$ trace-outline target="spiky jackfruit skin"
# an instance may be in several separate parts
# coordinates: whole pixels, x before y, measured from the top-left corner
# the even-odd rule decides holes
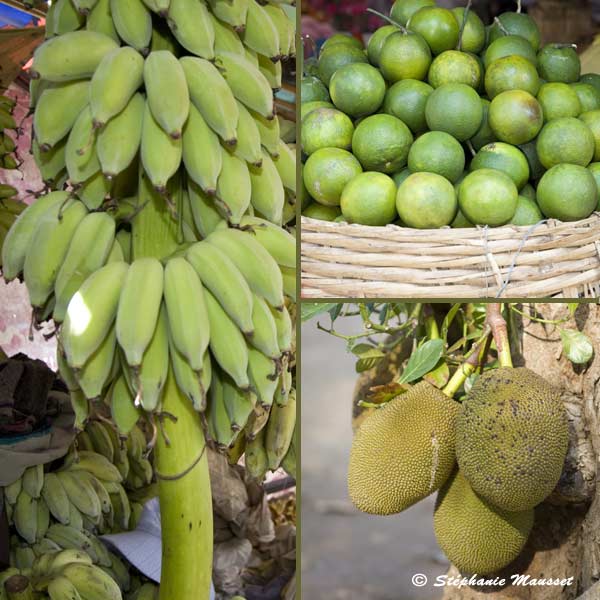
[[[350,457],[348,484],[350,497],[355,506],[362,511],[373,514],[384,515],[398,513],[440,488],[450,475],[455,464],[455,423],[459,405],[427,382],[419,382],[408,391],[379,409],[362,424],[354,437]]]
[[[568,447],[568,426],[565,410],[558,391],[543,378],[527,368],[499,368],[485,373],[476,380],[458,415],[456,435],[456,450],[459,467],[475,491],[499,508],[512,511],[529,509],[542,502],[554,489],[561,475]]]
[[[434,514],[434,530],[438,543],[450,561],[464,574],[472,574],[487,575],[495,573],[512,562],[521,552],[531,531],[534,520],[534,509],[512,512],[497,508],[474,492],[462,472],[457,469],[438,494]]]

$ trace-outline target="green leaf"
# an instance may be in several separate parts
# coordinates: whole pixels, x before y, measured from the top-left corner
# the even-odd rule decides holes
[[[435,368],[424,375],[423,378],[434,386],[440,389],[444,387],[448,383],[450,375],[449,368],[446,362],[441,362]]]
[[[586,364],[592,357],[594,352],[592,342],[588,336],[576,330],[560,330],[560,333],[564,352],[568,359],[575,364]]]
[[[390,305],[388,303],[384,304],[380,312],[379,317],[379,324],[382,325],[386,322]]]
[[[444,344],[443,340],[438,339],[428,341],[417,349],[411,356],[402,374],[399,379],[400,383],[412,382],[420,378],[434,368],[443,354]]]
[[[360,373],[370,369],[377,365],[377,363],[381,361],[386,354],[380,350],[376,348],[371,347],[370,349],[365,351],[361,353],[360,357],[356,364],[356,372]]]
[[[331,310],[338,305],[334,303],[313,303],[315,302],[307,303],[302,302],[301,305],[301,319],[303,323],[318,315]]]
[[[329,309],[329,313],[330,315],[332,324],[337,319],[341,312],[344,305],[341,303],[337,303],[333,308]]]
[[[351,352],[359,357],[365,353],[369,352],[371,350],[375,348],[372,344],[364,343],[357,343],[357,344],[353,346],[350,350]]]
[[[576,311],[579,306],[579,303],[569,303],[567,304],[571,318],[574,315]]]

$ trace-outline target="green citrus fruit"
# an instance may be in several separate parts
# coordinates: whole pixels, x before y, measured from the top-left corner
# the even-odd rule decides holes
[[[529,166],[526,157],[517,147],[501,142],[495,142],[482,148],[472,160],[470,168],[473,171],[484,168],[493,169],[501,171],[508,175],[513,181],[519,190],[525,186],[529,179]]]
[[[404,26],[406,25],[413,14],[422,8],[435,6],[435,0],[396,0],[392,7],[390,15],[393,20]]]
[[[352,139],[352,151],[361,163],[364,169],[368,171],[379,171],[385,173],[395,173],[406,165],[409,151],[414,139],[410,129],[400,120],[390,115],[384,114],[378,114],[366,118],[357,126]]]
[[[445,132],[437,131],[432,131],[422,135],[413,143],[408,156],[408,167],[412,173],[425,172],[435,173],[444,177],[453,183],[459,179],[465,169],[465,153],[460,143],[453,137]]]
[[[418,33],[425,39],[434,55],[440,54],[457,46],[459,35],[459,27],[454,16],[450,10],[444,8],[434,7],[424,7],[412,15],[407,25],[410,30]]]
[[[392,82],[408,79],[425,80],[432,60],[431,51],[423,37],[415,33],[408,33],[396,32],[387,37],[380,52],[379,66],[385,79]]]
[[[368,42],[367,51],[369,62],[373,65],[378,66],[381,51],[385,42],[390,35],[399,31],[398,27],[391,25],[385,25],[385,26],[378,28],[373,34]]]
[[[559,164],[547,171],[540,181],[537,190],[537,201],[542,211],[547,217],[558,219],[562,221],[574,221],[586,218],[598,207],[598,190],[595,179],[590,170],[578,165],[570,164]]]
[[[473,88],[464,84],[445,84],[436,89],[428,98],[426,106],[426,120],[430,130],[443,131],[452,135],[460,141],[465,141],[471,138],[480,128],[483,117],[483,109],[479,95]]]
[[[486,36],[485,27],[479,16],[471,9],[467,16],[467,20],[462,34],[461,47],[462,51],[467,52],[471,52],[477,54],[484,48],[486,41]],[[451,10],[456,20],[460,30],[463,24],[465,8],[459,7]]]
[[[425,108],[428,98],[434,89],[428,84],[421,81],[410,79],[406,79],[395,83],[387,90],[384,100],[382,110],[386,113],[395,116],[401,120],[416,134],[426,130],[427,124],[425,117]]]
[[[491,169],[480,169],[469,174],[461,184],[459,192],[459,206],[465,217],[471,222],[478,225],[500,226],[509,222],[513,217],[516,211],[518,196],[518,190],[511,178],[503,172]]]
[[[301,103],[306,103],[316,101],[323,101],[328,102],[330,99],[328,90],[318,77],[311,76],[302,78],[301,84]]]
[[[582,111],[582,106],[577,93],[570,85],[564,83],[556,82],[543,84],[540,89],[537,98],[543,109],[545,122],[560,118],[569,117],[577,117]]]
[[[559,164],[567,163],[586,167],[594,159],[595,143],[594,136],[590,128],[581,120],[574,118],[562,118],[550,122],[545,125],[539,135],[537,143],[537,150],[540,161],[547,170]]]
[[[600,74],[594,73],[588,73],[582,75],[580,79],[580,83],[586,83],[592,85],[600,92]]]
[[[534,96],[525,91],[517,90],[502,92],[492,100],[489,110],[488,119],[492,130],[499,140],[515,145],[523,144],[532,140],[538,135],[543,125],[543,110]]]
[[[310,195],[318,202],[325,205],[339,205],[342,191],[349,181],[362,172],[362,168],[358,160],[348,151],[336,148],[323,148],[313,153],[306,162],[303,171],[303,180]]]
[[[490,64],[485,75],[485,88],[488,96],[491,100],[503,92],[513,90],[522,90],[536,96],[540,88],[540,80],[535,66],[527,60],[519,56],[509,56],[497,60]]]
[[[573,47],[559,44],[548,44],[541,49],[538,55],[538,68],[541,77],[549,82],[575,83],[579,80],[581,71],[581,63],[576,51]]]
[[[396,207],[402,221],[410,227],[421,229],[429,229],[438,228],[450,225],[456,216],[457,208],[457,200],[453,185],[445,178],[434,173],[423,173],[411,174],[398,189],[396,197]]]
[[[577,83],[571,84],[571,88],[575,91],[581,103],[582,113],[600,109],[600,92],[593,84],[579,82]]]
[[[342,34],[338,33],[333,35],[324,42],[321,47],[320,51],[321,53],[330,48],[336,45],[345,45],[357,48],[362,50],[364,47],[362,42],[358,39],[348,34]]]
[[[340,208],[336,206],[327,206],[316,203],[312,203],[302,211],[302,215],[307,217],[331,222],[337,219],[341,214]]]
[[[461,52],[454,50],[448,50],[438,55],[433,61],[429,69],[428,78],[429,83],[435,88],[448,83],[462,83],[470,86],[477,90],[480,86],[482,74],[480,65],[477,59],[472,55],[465,52]]]
[[[532,180],[538,180],[544,173],[546,169],[540,162],[537,152],[537,138],[524,144],[518,145],[519,149],[523,152],[527,159],[530,171],[530,176]]]
[[[536,192],[534,187],[529,183],[528,182],[520,191],[520,195],[535,201],[536,199]]]
[[[516,211],[510,222],[511,225],[522,226],[533,225],[543,220],[543,216],[536,202],[530,198],[522,195],[520,195],[518,199]]]
[[[599,200],[597,208],[594,210],[600,211],[600,162],[591,163],[588,167],[588,169],[594,177],[598,189],[599,195]]]
[[[301,137],[302,149],[308,156],[320,148],[332,147],[346,149],[350,149],[352,144],[352,138],[354,131],[354,127],[349,117],[339,110],[326,108],[317,108],[305,116],[302,122],[301,133]]]
[[[496,136],[492,130],[489,121],[489,111],[490,101],[482,98],[483,118],[479,129],[470,141],[476,151],[480,149],[484,146],[497,140]]]
[[[395,204],[396,186],[392,178],[382,173],[374,172],[365,172],[354,177],[345,187],[342,193],[340,206],[343,215],[349,223],[357,223],[365,225],[382,226],[393,222],[397,216]]]
[[[464,215],[460,209],[458,209],[455,219],[452,222],[450,226],[455,229],[458,228],[472,228],[476,226],[468,220]]]
[[[502,29],[496,22],[491,26],[489,36],[489,41],[492,42],[506,35],[503,29],[511,35],[521,36],[527,40],[536,51],[540,48],[541,36],[539,28],[533,19],[524,13],[508,12],[500,15],[498,18],[502,26]]]
[[[301,104],[301,122],[304,118],[304,117],[314,110],[318,108],[335,108],[331,102],[321,101],[314,101]]]
[[[353,117],[359,117],[372,114],[378,110],[382,103],[386,92],[386,83],[378,69],[368,64],[355,63],[346,65],[335,72],[331,79],[329,89],[332,101],[338,109]]]
[[[578,117],[582,122],[586,124],[593,134],[595,142],[595,148],[593,160],[596,161],[600,161],[600,110],[596,110],[583,113]]]
[[[489,67],[494,61],[510,56],[519,56],[527,60],[535,66],[537,63],[537,57],[536,52],[529,42],[525,39],[519,36],[509,35],[497,39],[490,44],[486,50],[483,57],[485,68]]]
[[[368,59],[364,51],[354,46],[348,44],[338,43],[321,52],[318,61],[318,76],[325,85],[329,86],[331,78],[336,71],[347,64],[358,63],[367,63]]]
[[[398,187],[412,174],[410,170],[411,169],[406,168],[392,175],[392,179],[393,179],[397,187]]]

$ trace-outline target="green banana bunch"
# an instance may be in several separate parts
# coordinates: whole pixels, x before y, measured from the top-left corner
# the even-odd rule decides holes
[[[98,0],[93,8],[86,18],[86,28],[88,31],[92,31],[103,34],[116,42],[120,45],[120,39],[113,22],[110,4],[110,0]]]
[[[270,221],[256,217],[249,216],[245,216],[240,220],[240,225],[249,231],[255,236],[257,241],[262,245],[275,260],[280,265],[291,268],[296,268],[296,239],[284,229],[271,223]]]
[[[267,57],[273,62],[279,61],[281,57],[279,33],[269,13],[259,4],[254,0],[248,0],[247,4],[248,8],[246,18],[245,29],[241,36],[245,45],[252,50]]]
[[[285,195],[283,184],[278,171],[274,163],[269,154],[263,151],[262,154],[262,166],[259,168],[254,168],[250,169],[251,186],[251,202],[256,212],[262,215],[271,222],[280,225],[282,224],[282,218]]]
[[[221,21],[228,24],[238,32],[243,32],[246,24],[248,9],[248,0],[209,0],[210,7],[216,18]]]
[[[100,165],[96,151],[96,137],[90,108],[88,104],[82,110],[76,120],[68,136],[65,148],[65,164],[71,183],[75,185],[83,183],[92,176],[99,170]]]
[[[168,10],[168,23],[174,36],[183,47],[194,55],[210,60],[214,60],[214,42],[215,34],[208,10],[205,4],[196,0],[171,0]]]
[[[249,171],[245,162],[223,147],[221,152],[222,156],[222,166],[217,183],[216,194],[218,205],[222,207],[228,221],[233,224],[239,224],[241,218],[247,211],[251,201],[251,180]]]
[[[128,0],[126,3],[121,0],[111,0],[110,5],[111,13],[114,25],[119,37],[129,46],[133,47],[144,55],[148,52],[152,36],[152,17],[149,10],[141,0]]]
[[[294,433],[296,420],[296,404],[295,391],[291,390],[287,404],[281,406],[275,403],[272,408],[266,430],[265,443],[265,447],[267,455],[269,468],[273,470],[277,469],[280,465],[288,450]]]

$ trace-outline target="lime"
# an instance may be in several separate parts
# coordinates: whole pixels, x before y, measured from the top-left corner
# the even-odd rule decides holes
[[[326,102],[330,100],[329,93],[324,84],[316,77],[313,76],[303,77],[301,83],[301,103],[306,103],[316,101],[324,101]]]
[[[445,178],[437,174],[424,172],[410,175],[398,189],[396,197],[396,207],[402,221],[410,227],[421,229],[440,228],[451,224],[456,215],[457,207],[457,200],[453,185]]]
[[[390,15],[393,20],[400,23],[401,25],[405,26],[414,13],[424,7],[431,7],[435,6],[435,0],[396,0],[392,7]]]
[[[301,135],[302,150],[308,155],[321,148],[332,147],[346,149],[350,149],[352,144],[352,138],[354,131],[354,127],[349,117],[339,110],[326,108],[317,108],[306,115],[302,122]]]
[[[535,201],[536,199],[536,192],[534,187],[529,183],[528,182],[520,191],[520,195]]]
[[[540,161],[547,169],[559,164],[567,163],[586,167],[594,159],[595,143],[594,136],[590,128],[581,120],[574,118],[562,118],[550,122],[545,125],[540,133],[537,143],[537,150]]]
[[[497,139],[489,124],[489,111],[490,101],[482,98],[483,118],[479,129],[470,141],[476,151],[484,146],[497,140]]]
[[[542,107],[545,121],[547,122],[555,119],[567,117],[577,117],[582,111],[582,106],[577,93],[570,85],[564,83],[556,82],[542,85],[538,94],[537,98]]]
[[[504,92],[494,98],[491,103],[488,116],[491,129],[499,140],[515,145],[523,144],[535,138],[543,127],[543,111],[537,100],[527,91],[513,90]]]
[[[382,173],[374,172],[365,172],[356,176],[345,186],[341,196],[341,209],[343,215],[349,223],[357,223],[365,225],[382,226],[393,222],[397,216],[395,204],[396,186],[392,178]]]
[[[461,184],[459,192],[459,206],[466,218],[473,223],[479,225],[500,226],[509,222],[515,214],[518,197],[518,191],[512,179],[503,172],[491,169],[480,169],[469,174]]]
[[[318,202],[325,205],[339,205],[342,191],[347,183],[354,177],[362,172],[362,168],[358,160],[348,151],[336,148],[323,148],[313,153],[306,161],[303,172],[303,180],[310,195]]]
[[[490,44],[486,50],[483,57],[485,68],[489,67],[494,61],[510,56],[519,56],[527,60],[535,66],[537,63],[537,58],[536,51],[527,40],[519,36],[509,35],[497,39]]]
[[[540,80],[536,68],[532,63],[520,56],[509,56],[497,60],[490,64],[485,75],[485,88],[488,96],[491,100],[503,92],[513,90],[522,90],[536,96],[540,88]]]
[[[527,159],[530,171],[530,176],[532,180],[537,180],[544,174],[545,170],[539,159],[537,152],[537,138],[524,144],[518,145],[519,149],[523,152]]]
[[[391,82],[407,79],[425,80],[432,60],[431,51],[427,43],[422,36],[412,33],[397,32],[388,36],[381,50],[379,60],[379,66],[385,79]]]
[[[598,207],[598,190],[595,179],[590,170],[578,165],[570,164],[558,164],[547,171],[540,181],[537,190],[537,200],[540,208],[547,217],[558,219],[562,221],[574,221],[586,218]]]
[[[600,109],[595,111],[592,111],[581,114],[579,118],[582,122],[586,124],[593,134],[595,142],[595,148],[593,160],[596,161],[600,161]]]
[[[410,30],[418,33],[425,39],[434,55],[440,54],[457,46],[459,35],[459,27],[453,14],[450,10],[444,8],[432,7],[424,7],[412,15],[407,25]]]
[[[600,162],[591,163],[588,167],[588,169],[592,174],[596,182],[599,194],[599,202],[597,208],[594,210],[600,211]]]
[[[502,30],[496,22],[490,27],[489,41],[492,42],[506,35],[503,29],[512,35],[520,36],[526,39],[536,51],[540,48],[541,36],[539,28],[533,19],[524,13],[508,12],[500,15],[498,18],[502,26]]]
[[[301,104],[301,122],[304,118],[304,117],[314,110],[318,108],[335,108],[331,102],[321,101],[314,101]]]
[[[469,221],[464,215],[460,209],[458,209],[455,219],[451,222],[451,228],[471,228],[475,227],[474,224]]]
[[[465,153],[460,143],[453,137],[445,132],[437,131],[432,131],[422,135],[413,143],[408,156],[408,167],[412,173],[425,172],[435,173],[444,177],[453,183],[459,179],[465,169]]]
[[[302,211],[302,215],[310,218],[328,221],[334,221],[341,215],[341,211],[339,207],[335,206],[326,206],[316,203],[312,203]]]
[[[428,99],[433,90],[431,86],[421,81],[410,79],[406,79],[395,83],[387,90],[385,97],[382,110],[386,113],[394,116],[400,119],[416,134],[426,130],[427,126],[425,115],[425,107]]]
[[[473,171],[484,168],[489,169],[493,169],[504,172],[511,178],[519,190],[525,186],[529,179],[529,166],[526,157],[519,149],[512,145],[500,142],[496,142],[483,147],[476,155],[471,162],[470,170]]]
[[[429,83],[435,88],[448,83],[462,83],[470,86],[477,90],[480,85],[482,74],[481,68],[477,59],[472,55],[467,53],[454,50],[448,50],[437,56],[433,61],[429,69],[428,78]]]
[[[460,42],[460,47],[463,51],[478,54],[485,47],[486,37],[485,27],[479,16],[471,9],[467,16],[467,20],[462,34],[462,38]],[[458,7],[451,10],[456,20],[460,30],[463,24],[465,8]]]
[[[530,198],[522,195],[520,195],[518,199],[516,211],[510,222],[511,225],[522,226],[533,225],[543,220],[543,216],[536,202]]]
[[[406,168],[392,175],[392,179],[393,179],[397,187],[399,187],[411,174],[411,173],[410,169]]]
[[[325,85],[328,86],[333,75],[338,69],[348,64],[355,63],[367,63],[368,59],[364,51],[351,45],[342,43],[338,43],[321,52],[318,61],[318,76]]]
[[[336,107],[351,116],[358,117],[372,114],[378,110],[382,103],[386,92],[386,83],[378,69],[368,64],[358,63],[353,63],[340,68],[333,75],[330,82],[330,92],[332,100]]]
[[[579,82],[577,83],[571,84],[571,88],[575,91],[580,101],[582,110],[580,112],[587,112],[600,109],[600,92],[593,84]]]
[[[574,47],[569,45],[555,44],[548,44],[541,49],[538,55],[538,65],[540,76],[549,82],[555,82],[574,83],[580,79],[581,65],[580,60]]]
[[[436,89],[429,97],[426,106],[426,120],[430,130],[443,131],[452,135],[460,141],[465,141],[471,138],[479,130],[483,117],[483,110],[480,98],[474,89],[464,84],[445,84]]]
[[[321,53],[330,48],[336,45],[345,45],[357,48],[362,50],[364,46],[362,42],[358,39],[348,34],[337,33],[328,38],[322,45],[320,51]]]
[[[361,163],[364,169],[370,171],[379,171],[385,173],[393,173],[406,166],[409,150],[414,138],[410,130],[402,121],[390,115],[384,114],[378,114],[366,118],[357,126],[352,139],[352,151]]]
[[[580,83],[586,83],[592,85],[600,92],[600,74],[592,73],[588,73],[583,75],[582,75],[580,79]]]
[[[373,34],[368,42],[367,51],[369,62],[373,65],[378,66],[381,51],[386,40],[391,34],[399,31],[398,27],[391,25],[385,25],[385,26],[378,28]]]

